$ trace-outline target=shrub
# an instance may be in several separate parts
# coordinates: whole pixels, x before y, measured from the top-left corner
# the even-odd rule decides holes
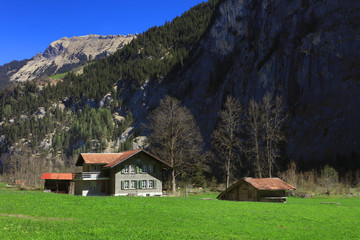
[[[339,181],[339,179],[337,171],[333,168],[327,165],[321,170],[320,184],[324,187],[326,188],[326,194],[328,194],[329,195],[331,190]]]

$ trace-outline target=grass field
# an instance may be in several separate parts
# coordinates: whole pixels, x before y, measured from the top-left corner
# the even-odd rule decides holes
[[[69,73],[67,72],[63,73],[50,76],[50,79],[62,79]]]
[[[155,197],[85,197],[30,191],[0,189],[0,239],[360,239],[360,197],[349,198],[343,197],[303,199],[297,198],[289,198],[287,204],[277,203],[235,202],[215,200],[202,200],[201,198],[215,198],[217,195],[198,195],[187,198]],[[322,202],[338,202],[341,204],[319,204]]]

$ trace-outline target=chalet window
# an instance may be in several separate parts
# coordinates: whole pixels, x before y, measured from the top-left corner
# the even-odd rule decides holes
[[[124,189],[129,189],[129,181],[124,181]]]
[[[142,168],[138,166],[136,166],[136,173],[140,173],[141,175],[142,171]]]
[[[124,174],[125,172],[125,174],[129,173],[129,166],[125,165],[123,169],[122,170],[122,174]]]
[[[132,180],[131,183],[130,187],[131,189],[135,189],[136,187],[136,181]]]
[[[147,171],[147,166],[145,165],[143,165],[141,169],[142,169],[142,173],[146,173]]]
[[[90,189],[96,189],[96,182],[95,181],[91,181],[90,184]]]
[[[99,171],[100,170],[100,166],[99,165],[95,165],[94,167],[94,171]]]
[[[148,167],[148,171],[149,173],[153,173],[153,165],[149,165]]]
[[[149,180],[149,188],[154,188],[154,180]]]
[[[142,180],[142,188],[145,189],[147,188],[147,180]]]
[[[136,169],[134,165],[130,165],[130,173],[135,173]]]

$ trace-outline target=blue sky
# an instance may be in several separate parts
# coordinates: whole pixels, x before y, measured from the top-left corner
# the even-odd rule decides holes
[[[155,25],[162,25],[166,20],[170,21],[197,4],[203,2],[203,0],[158,0],[151,1],[135,0],[119,1],[99,0],[95,1],[89,0],[85,1],[81,0],[44,1],[34,0],[31,1],[5,0],[1,2],[0,11],[0,66],[13,60],[21,60],[26,58],[30,58],[39,52],[43,52],[50,43],[63,37],[80,36],[90,34],[111,35],[140,33]]]

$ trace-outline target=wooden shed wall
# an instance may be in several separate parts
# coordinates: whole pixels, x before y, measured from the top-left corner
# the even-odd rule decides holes
[[[223,199],[235,201],[257,201],[258,196],[257,191],[254,187],[250,185],[245,183],[242,183],[228,192],[226,193]]]
[[[51,190],[52,192],[63,193],[69,193],[69,189],[71,181],[69,180],[60,180],[46,179],[45,181],[44,188],[47,189]]]
[[[285,191],[286,190],[259,190],[259,195],[260,199],[262,197],[284,197],[286,196]]]

